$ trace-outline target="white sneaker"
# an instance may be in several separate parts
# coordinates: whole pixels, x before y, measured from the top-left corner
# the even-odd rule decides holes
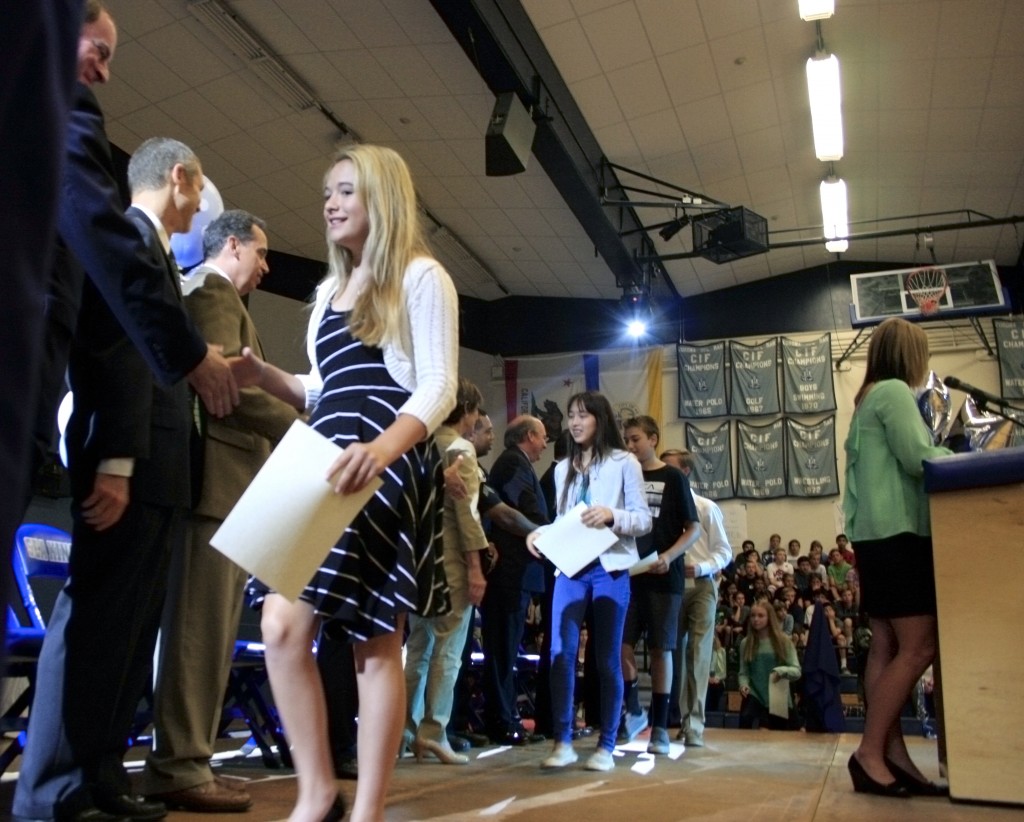
[[[578,756],[573,747],[570,743],[558,742],[554,747],[551,754],[541,762],[540,767],[543,769],[551,769],[562,768],[578,761]]]
[[[585,765],[586,769],[592,771],[609,771],[615,768],[614,756],[611,751],[599,747],[588,759]]]

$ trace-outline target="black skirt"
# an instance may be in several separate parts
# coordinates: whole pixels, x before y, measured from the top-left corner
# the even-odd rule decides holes
[[[861,609],[871,617],[887,619],[923,615],[937,615],[932,540],[930,536],[904,533],[878,540],[860,540],[855,543],[856,567],[861,589]]]

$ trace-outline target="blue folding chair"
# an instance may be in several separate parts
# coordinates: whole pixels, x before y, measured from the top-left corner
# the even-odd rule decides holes
[[[241,751],[246,754],[258,748],[265,766],[269,768],[293,767],[289,746],[283,732],[277,711],[269,694],[269,683],[265,659],[265,646],[261,642],[237,640],[226,690],[219,731],[223,734],[235,718],[244,720],[251,734]]]
[[[9,680],[24,678],[27,683],[0,718],[0,732],[14,737],[0,756],[0,773],[4,772],[14,759],[22,753],[29,720],[28,714],[35,690],[37,664],[47,628],[31,581],[46,578],[62,581],[67,578],[72,537],[66,532],[48,525],[24,524],[17,530],[11,558],[18,599],[7,606],[7,629],[5,645],[7,661],[5,675]]]

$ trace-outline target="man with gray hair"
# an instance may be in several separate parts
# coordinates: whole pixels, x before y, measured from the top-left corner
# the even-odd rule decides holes
[[[490,575],[481,610],[483,647],[485,656],[483,676],[486,732],[494,743],[520,745],[544,739],[528,733],[521,724],[518,712],[515,667],[530,597],[528,577],[532,571],[542,581],[541,565],[527,551],[523,534],[506,530],[497,522],[491,533],[499,558]],[[504,436],[505,451],[496,459],[489,477],[489,484],[502,501],[534,523],[541,525],[551,522],[546,504],[533,464],[539,460],[546,447],[546,432],[543,422],[535,416],[521,415],[510,422]]]
[[[196,502],[188,522],[188,545],[172,557],[158,653],[154,705],[154,740],[139,787],[143,794],[162,801],[168,808],[196,812],[244,811],[252,805],[250,795],[231,781],[214,775],[210,763],[243,603],[247,573],[209,545],[210,540],[297,416],[295,409],[258,388],[242,388],[239,407],[223,419],[207,418],[202,429],[201,469],[193,472],[193,498]],[[183,284],[185,305],[204,338],[222,347],[226,356],[238,356],[246,346],[264,358],[256,328],[243,300],[268,273],[266,224],[246,211],[228,209],[208,225],[203,235],[204,261]]]
[[[76,404],[66,432],[72,493],[73,539],[68,580],[57,599],[40,656],[28,738],[12,809],[18,818],[77,820],[81,822],[116,819],[157,820],[166,814],[165,805],[134,796],[123,762],[138,704],[148,686],[171,556],[184,547],[184,513],[190,505],[189,440],[193,417],[188,388],[182,381],[168,387],[159,383],[92,280],[85,281],[82,305],[70,355],[69,378]],[[177,140],[156,137],[143,143],[131,158],[128,173],[133,203],[127,212],[180,302],[179,274],[169,251],[169,234],[188,232],[199,205],[203,180],[200,162],[192,150]]]

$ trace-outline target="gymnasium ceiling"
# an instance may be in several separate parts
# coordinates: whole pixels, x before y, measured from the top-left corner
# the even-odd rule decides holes
[[[796,0],[321,0],[107,0],[121,33],[110,84],[98,90],[112,142],[129,152],[150,135],[173,135],[194,147],[228,207],[243,207],[267,219],[272,249],[322,262],[321,180],[327,158],[346,128],[362,140],[394,146],[410,162],[430,230],[461,294],[489,301],[506,296],[619,298],[622,285],[651,268],[637,259],[692,251],[690,228],[666,242],[656,230],[629,231],[669,221],[680,213],[667,206],[627,208],[602,203],[601,182],[606,200],[624,199],[601,160],[654,177],[655,183],[618,171],[617,183],[669,193],[663,182],[765,216],[773,244],[821,237],[818,185],[829,169],[814,156],[804,65],[819,42],[815,24],[798,19]],[[845,152],[834,171],[848,183],[852,239],[845,259],[874,263],[957,262],[991,258],[1006,266],[1019,263],[1022,239],[1014,223],[933,233],[930,247],[923,228],[1024,215],[1024,4],[1016,0],[837,0],[836,15],[820,24],[822,42],[841,59]],[[664,260],[654,282],[655,293],[692,296],[819,265],[837,258],[816,244],[781,248],[721,265],[699,258]],[[486,177],[484,138],[497,93],[509,89],[534,106],[539,136],[524,174]],[[203,23],[200,7],[233,15],[316,101],[305,108],[287,101],[254,67]],[[856,234],[921,229],[905,236],[858,239]],[[626,192],[629,200],[658,201],[644,193]]]

